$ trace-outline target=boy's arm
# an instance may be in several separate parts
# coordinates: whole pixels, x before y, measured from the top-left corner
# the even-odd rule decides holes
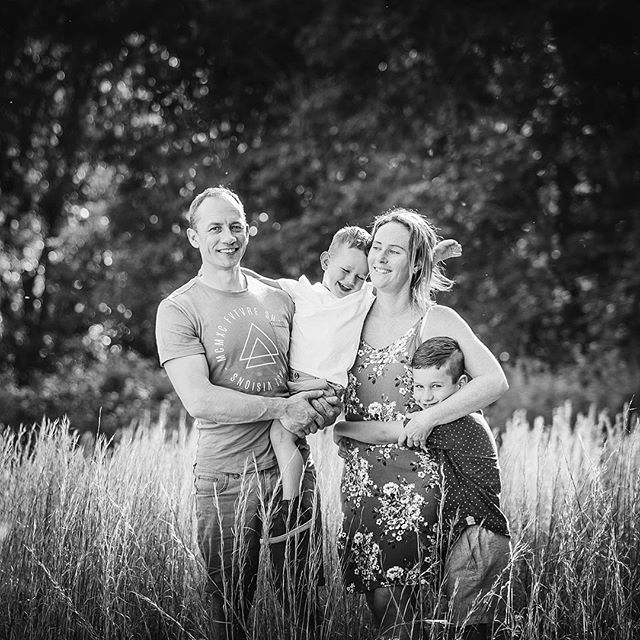
[[[245,267],[241,267],[242,273],[246,275],[250,276],[258,280],[264,284],[271,286],[278,289],[282,289],[280,283],[275,279],[269,278],[258,273],[250,269]]]
[[[397,442],[403,430],[402,421],[398,420],[394,421],[342,421],[337,423],[334,427],[334,440],[345,437],[369,444],[388,444]]]

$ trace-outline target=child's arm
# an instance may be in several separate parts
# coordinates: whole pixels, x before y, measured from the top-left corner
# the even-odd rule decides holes
[[[241,268],[243,274],[250,276],[258,280],[264,284],[271,286],[275,288],[282,289],[282,288],[278,281],[274,279],[266,277],[246,267]]]
[[[367,420],[369,421],[344,421],[336,423],[334,427],[334,441],[344,437],[348,438],[369,444],[388,444],[397,442],[403,431],[403,424],[402,420],[388,421]]]
[[[456,257],[460,257],[462,254],[462,245],[454,239],[446,239],[437,243],[434,250],[434,263],[441,262],[449,258]]]

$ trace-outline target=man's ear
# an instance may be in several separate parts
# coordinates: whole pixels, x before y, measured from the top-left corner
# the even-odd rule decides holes
[[[457,382],[457,386],[459,390],[460,389],[469,381],[468,373],[467,375],[466,373],[461,375]]]
[[[323,272],[324,270],[325,272],[328,267],[330,258],[330,254],[326,251],[323,251],[320,256],[320,262]]]
[[[190,243],[194,248],[198,249],[199,247],[199,243],[196,231],[190,227],[186,229],[186,231],[188,239]]]

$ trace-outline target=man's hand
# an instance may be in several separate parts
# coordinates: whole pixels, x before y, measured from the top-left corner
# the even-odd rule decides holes
[[[343,407],[342,403],[336,395],[325,395],[319,398],[311,400],[312,405],[321,417],[322,419],[320,423],[316,422],[318,429],[322,429],[334,423],[342,411]]]
[[[415,417],[411,418],[404,428],[402,434],[398,440],[398,444],[412,448],[416,447],[423,448],[426,444],[428,438],[436,424],[430,420],[428,411],[424,410],[415,414]]]
[[[303,437],[311,433],[316,433],[319,424],[324,426],[324,417],[312,406],[312,402],[317,400],[323,396],[323,390],[313,390],[299,393],[286,399],[285,412],[279,418],[283,427],[298,437]]]

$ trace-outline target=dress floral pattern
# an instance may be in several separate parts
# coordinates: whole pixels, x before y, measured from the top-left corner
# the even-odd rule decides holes
[[[369,591],[376,588],[400,585],[418,585],[426,582],[434,566],[434,529],[437,522],[439,490],[439,474],[436,462],[427,452],[400,447],[396,444],[372,445],[346,439],[347,455],[341,485],[344,518],[341,546],[347,589],[351,591]],[[409,363],[419,341],[419,322],[387,348],[375,349],[361,340],[355,364],[350,372],[345,401],[346,420],[375,420],[388,421],[402,419],[412,408],[412,377]]]

